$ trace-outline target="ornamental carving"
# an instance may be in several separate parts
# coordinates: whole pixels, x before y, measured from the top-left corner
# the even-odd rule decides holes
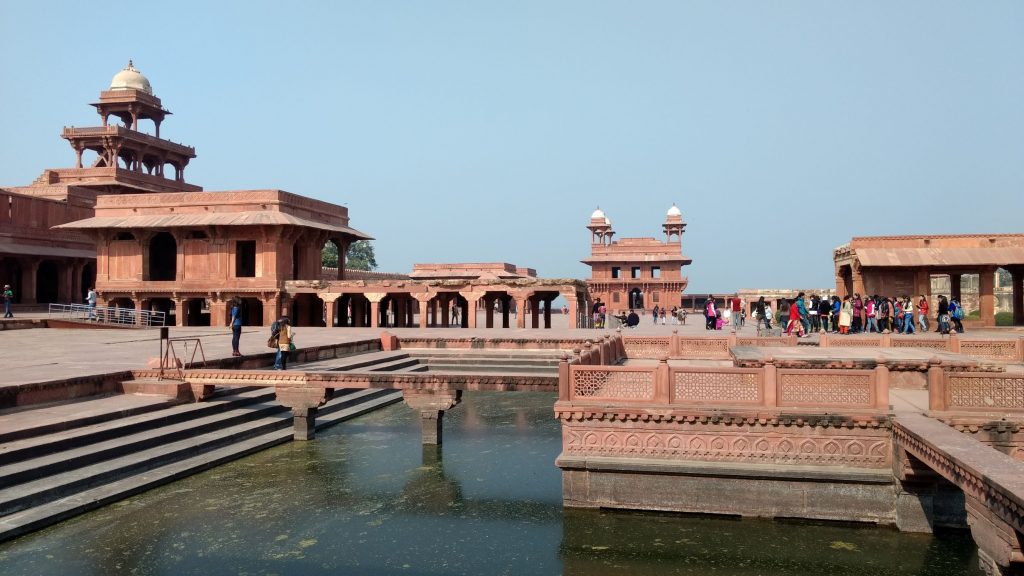
[[[664,337],[628,337],[623,339],[627,357],[632,358],[641,358],[656,359],[669,354],[669,339]]]
[[[947,380],[947,392],[949,399],[949,408],[1024,409],[1024,377],[1004,377],[1000,376],[984,377],[970,377],[950,375]]]
[[[729,344],[727,339],[717,338],[680,338],[679,343],[681,356],[685,358],[721,358],[726,359],[730,358]]]
[[[858,374],[849,372],[841,374],[825,374],[811,372],[807,373],[779,373],[779,404],[796,404],[862,406],[872,406],[873,379],[871,374]]]
[[[625,399],[648,400],[653,399],[653,372],[590,370],[573,370],[572,375],[573,396],[577,398],[588,398],[592,397]]]
[[[961,354],[977,357],[999,360],[1005,360],[1012,361],[1017,359],[1017,351],[1015,343],[1010,341],[961,341],[960,346],[960,350]]]
[[[917,339],[906,339],[896,338],[891,341],[891,347],[896,348],[913,348],[930,349],[942,351],[948,350],[948,345],[945,340],[935,340],[931,339],[927,340]]]
[[[677,371],[674,377],[674,397],[677,402],[698,401],[708,401],[760,403],[761,399],[761,390],[759,373],[707,372],[689,372]]]
[[[771,432],[729,432],[717,430],[616,429],[563,426],[563,454],[567,456],[598,456],[770,464],[839,465],[873,468],[884,468],[890,465],[891,448],[888,434],[865,436],[829,435],[804,436]]]
[[[845,337],[828,338],[828,347],[877,347],[881,346],[881,338],[867,338]]]

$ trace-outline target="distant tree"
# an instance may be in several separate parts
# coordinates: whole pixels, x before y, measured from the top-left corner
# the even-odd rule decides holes
[[[351,270],[374,271],[377,267],[373,245],[368,241],[363,240],[350,244],[347,254],[345,268]],[[336,245],[329,241],[322,250],[322,266],[327,267],[338,267],[338,250]]]
[[[332,242],[328,242],[324,247],[322,251],[322,266],[333,268],[337,267],[338,263],[338,250],[336,245]]]
[[[350,244],[346,258],[346,269],[366,271],[374,271],[377,267],[373,245],[368,240],[362,240]]]

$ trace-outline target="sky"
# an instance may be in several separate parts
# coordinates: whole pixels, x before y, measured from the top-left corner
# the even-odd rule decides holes
[[[407,273],[415,262],[507,262],[535,268],[542,277],[589,277],[589,216],[598,205],[612,220],[617,237],[661,237],[665,213],[674,202],[684,214],[687,293],[730,292],[742,288],[834,287],[832,249],[858,235],[1020,232],[1024,185],[1024,2],[1014,1],[590,1],[268,2],[140,2],[123,9],[94,3],[0,0],[0,185],[26,185],[48,168],[73,166],[75,154],[59,135],[61,127],[99,125],[92,103],[131,57],[172,114],[161,128],[163,137],[194,146],[198,156],[185,171],[187,180],[211,191],[275,187],[348,207],[352,226],[372,235],[380,270]]]

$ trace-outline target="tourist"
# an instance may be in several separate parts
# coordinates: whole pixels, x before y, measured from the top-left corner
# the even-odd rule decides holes
[[[877,301],[877,294],[865,300],[865,314],[866,322],[864,332],[867,333],[873,332],[878,333],[879,331],[877,323],[876,311]]]
[[[626,326],[630,328],[634,328],[638,326],[640,322],[639,315],[632,309],[630,309],[626,321]]]
[[[854,315],[853,303],[850,296],[845,296],[842,302],[839,318],[839,330],[840,334],[849,334],[853,323]]]
[[[88,320],[96,320],[96,308],[98,296],[94,288],[89,288],[86,297],[86,301],[88,309]]]
[[[883,334],[890,333],[889,322],[889,317],[891,309],[891,301],[886,297],[882,297],[878,299],[876,313],[879,331],[880,330]]]
[[[831,315],[832,321],[832,329],[833,333],[840,333],[840,320],[842,304],[838,296],[832,296],[832,303]]]
[[[14,296],[14,294],[10,286],[11,285],[5,285],[3,290],[4,310],[4,318],[13,318],[12,307]]]
[[[805,335],[809,331],[810,325],[808,318],[808,312],[804,298],[805,294],[804,292],[800,292],[795,300],[798,316]]]
[[[670,312],[670,316],[671,320],[670,321],[672,325],[679,325],[678,312],[678,307],[673,306]]]
[[[905,296],[903,303],[904,324],[903,331],[904,334],[911,334],[915,332],[915,325],[914,308],[911,296]]]
[[[947,299],[944,295],[938,295],[937,316],[937,329],[942,334],[948,334],[950,329],[949,306]]]
[[[800,298],[789,301],[789,321],[787,325],[786,332],[787,335],[791,335],[794,328],[797,330],[797,336],[802,337],[806,336],[802,319],[800,313]]]
[[[917,305],[918,307],[918,317],[922,332],[927,334],[928,330],[927,316],[929,309],[929,304],[925,295],[921,295]]]
[[[604,328],[600,312],[601,307],[603,306],[601,298],[597,298],[592,307],[592,317],[593,323],[595,328]]]
[[[290,352],[295,349],[294,340],[294,331],[291,326],[289,318],[285,316],[278,321],[279,326],[278,339],[278,349],[275,357],[274,370],[286,370]]]
[[[242,356],[239,350],[240,340],[242,329],[241,306],[242,302],[240,298],[236,296],[231,301],[230,318],[230,322],[232,333],[232,356]]]
[[[607,328],[607,309],[603,301],[598,308],[598,315],[599,319],[598,326],[600,328]]]
[[[764,296],[760,296],[755,306],[754,312],[757,320],[757,327],[759,330],[763,321],[764,324],[764,330],[771,330],[771,325],[770,320],[771,316],[770,307],[765,301]]]
[[[730,324],[731,319],[732,315],[730,306],[726,305],[723,309],[718,311],[719,319],[724,326]],[[716,325],[717,328],[717,322]]]
[[[653,322],[656,326],[658,324],[659,316],[659,309],[658,305],[655,305],[652,311],[653,318]]]
[[[863,319],[863,301],[858,293],[855,293],[851,303],[852,308],[851,331],[853,333],[860,333],[864,326]]]
[[[450,322],[449,327],[461,327],[460,314],[460,308],[457,301],[453,301],[451,311]],[[534,313],[538,312],[535,309]]]
[[[819,332],[820,330],[821,324],[819,316],[819,299],[817,295],[811,295],[809,304],[807,308],[807,312],[809,316],[810,323],[809,332]]]
[[[950,298],[950,316],[955,328],[956,334],[962,334],[964,331],[963,326],[961,321],[964,316],[964,311],[963,307],[957,298]]]
[[[717,317],[716,306],[713,296],[709,294],[704,306],[704,313],[706,320],[706,330],[711,330],[715,328],[715,322]]]
[[[831,310],[831,303],[829,297],[822,297],[819,301],[819,308],[820,330],[821,333],[827,333],[829,330],[829,317]]]
[[[661,325],[666,325],[666,311],[664,307],[660,309],[660,321]]]
[[[688,312],[684,307],[680,307],[678,311],[678,315],[679,319],[681,325],[686,325],[686,321]]]

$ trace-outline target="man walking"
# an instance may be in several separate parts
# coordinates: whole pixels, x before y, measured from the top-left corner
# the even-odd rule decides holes
[[[94,288],[90,288],[87,293],[86,301],[88,308],[88,320],[96,320],[96,312],[95,312],[97,301],[97,294]]]
[[[4,318],[13,318],[12,307],[14,297],[14,293],[11,289],[10,285],[5,285],[3,291],[4,311],[5,309]]]

